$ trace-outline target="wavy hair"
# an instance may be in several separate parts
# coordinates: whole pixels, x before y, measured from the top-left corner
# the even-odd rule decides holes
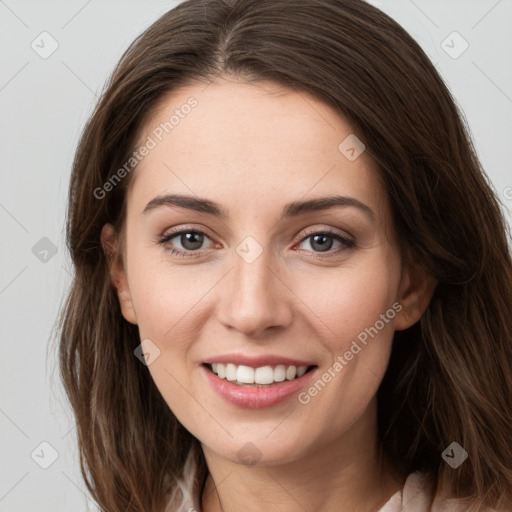
[[[109,263],[100,241],[101,227],[110,222],[120,231],[125,221],[126,193],[136,169],[100,200],[97,192],[129,159],[143,125],[165,95],[187,84],[207,83],[218,76],[233,75],[249,82],[268,80],[318,98],[347,118],[361,133],[367,151],[377,163],[391,206],[394,227],[402,253],[439,281],[427,311],[413,327],[395,334],[389,366],[378,392],[378,420],[381,445],[404,477],[417,469],[450,486],[453,497],[467,498],[474,510],[501,504],[512,492],[512,267],[508,228],[495,193],[479,161],[463,114],[428,57],[408,33],[385,13],[360,0],[186,0],[162,16],[131,44],[118,64],[82,134],[74,160],[69,189],[67,240],[75,271],[69,295],[61,313],[59,359],[61,376],[76,419],[81,469],[87,487],[102,509],[110,512],[161,511],[167,495],[175,490],[191,449],[199,469],[193,489],[200,494],[208,471],[198,441],[179,423],[157,389],[146,367],[133,354],[140,341],[137,327],[124,320],[109,273]],[[470,456],[458,469],[451,469],[440,457],[444,449],[456,440]]]

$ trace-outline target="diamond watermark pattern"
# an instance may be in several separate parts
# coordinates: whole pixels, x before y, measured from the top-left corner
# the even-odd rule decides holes
[[[140,345],[134,350],[134,355],[143,363],[147,366],[149,366],[159,357],[161,352],[157,345],[150,339],[144,339]]]
[[[338,148],[341,153],[350,161],[354,161],[364,152],[366,148],[363,142],[354,134],[350,134],[339,144]]]
[[[43,469],[48,469],[57,459],[59,455],[57,451],[49,442],[43,441],[33,450],[31,454],[31,458]]]
[[[441,47],[452,59],[456,59],[460,57],[469,47],[469,43],[465,40],[461,34],[456,31],[452,31],[441,43]]]
[[[468,457],[468,454],[461,445],[456,442],[452,442],[442,453],[442,457],[448,465],[449,465],[454,469],[458,468]]]
[[[262,454],[258,448],[251,442],[247,442],[237,453],[237,457],[241,463],[248,466],[252,466],[258,462],[261,458]]]
[[[236,251],[238,255],[248,263],[252,263],[262,254],[263,250],[262,246],[251,236],[248,236],[237,246]]]
[[[58,49],[59,45],[57,41],[47,32],[43,31],[32,41],[31,46],[34,51],[43,59],[47,59]]]
[[[57,252],[57,246],[50,240],[46,237],[42,237],[32,248],[32,253],[43,263],[47,263]]]

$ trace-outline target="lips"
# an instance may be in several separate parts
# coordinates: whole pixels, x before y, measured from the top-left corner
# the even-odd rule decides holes
[[[234,354],[230,354],[212,358],[206,361],[201,366],[203,373],[213,390],[230,403],[246,408],[261,408],[274,406],[290,397],[304,388],[317,367],[310,362],[276,356],[265,356],[251,357]]]

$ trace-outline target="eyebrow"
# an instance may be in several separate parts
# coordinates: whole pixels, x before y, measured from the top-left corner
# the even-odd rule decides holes
[[[347,196],[334,195],[331,196],[302,201],[296,201],[286,204],[282,209],[281,219],[296,217],[304,214],[327,210],[336,207],[351,207],[359,209],[366,214],[374,221],[376,215],[370,207],[355,198]],[[177,194],[170,194],[156,197],[147,204],[142,213],[146,214],[153,210],[162,206],[176,206],[215,216],[221,219],[227,219],[229,216],[229,211],[225,209],[220,205],[210,200],[196,197]]]

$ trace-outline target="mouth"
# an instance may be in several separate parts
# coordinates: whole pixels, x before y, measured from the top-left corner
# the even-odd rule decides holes
[[[232,363],[203,363],[204,367],[219,378],[238,386],[256,388],[267,387],[271,387],[287,381],[293,381],[299,379],[314,369],[317,365],[302,366],[279,364],[254,367],[245,365],[239,365]]]
[[[311,383],[319,367],[307,360],[302,360],[275,354],[251,355],[236,353],[215,356],[202,362],[200,366],[201,373],[209,387],[225,401],[240,408],[251,409],[257,409],[270,408],[282,403],[289,403],[290,399]]]

